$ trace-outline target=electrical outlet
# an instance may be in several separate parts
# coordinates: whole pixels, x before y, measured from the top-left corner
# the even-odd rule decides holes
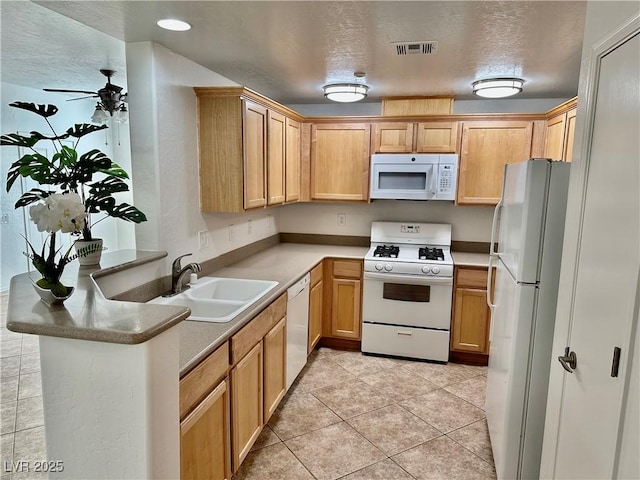
[[[1,214],[0,217],[0,224],[8,224],[9,222],[9,215],[7,214]]]
[[[248,220],[247,223],[247,234],[250,235],[252,234],[252,220]]]
[[[199,244],[199,249],[202,250],[208,247],[209,245],[209,234],[207,230],[203,230],[205,231],[200,231],[198,232]]]
[[[228,227],[228,240],[229,242],[233,242],[235,239],[235,225],[233,224],[229,224]]]
[[[338,213],[337,216],[337,225],[340,227],[346,227],[346,214],[344,213]]]

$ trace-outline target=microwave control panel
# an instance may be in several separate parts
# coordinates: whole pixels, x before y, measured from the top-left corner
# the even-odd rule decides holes
[[[454,166],[446,164],[444,165],[440,165],[439,172],[439,193],[448,193],[453,192],[455,184],[455,177],[454,179],[455,171]]]

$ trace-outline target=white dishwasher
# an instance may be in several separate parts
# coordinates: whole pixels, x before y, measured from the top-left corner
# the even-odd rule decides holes
[[[309,310],[310,274],[308,273],[288,289],[287,318],[287,343],[286,347],[287,351],[287,359],[286,370],[287,380],[286,385],[287,391],[306,363],[307,359],[308,325]]]

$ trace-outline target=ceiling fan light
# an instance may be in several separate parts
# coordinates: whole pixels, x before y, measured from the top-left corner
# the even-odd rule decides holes
[[[114,120],[119,123],[124,124],[128,123],[128,112],[125,104],[124,103],[120,105],[120,106],[114,113]]]
[[[521,92],[523,89],[524,80],[517,78],[496,78],[492,79],[486,79],[473,82],[472,87],[474,94],[485,98],[503,98],[511,96]]]
[[[162,28],[167,30],[176,31],[187,31],[191,29],[191,25],[188,23],[181,20],[168,18],[170,19],[162,19],[157,21],[157,25]]]
[[[108,120],[109,117],[104,111],[98,103],[95,108],[94,112],[91,118],[91,122],[95,124],[105,124]]]
[[[342,84],[331,84],[323,87],[325,97],[332,101],[344,103],[355,102],[366,98],[369,86],[362,84],[354,84],[344,83]]]

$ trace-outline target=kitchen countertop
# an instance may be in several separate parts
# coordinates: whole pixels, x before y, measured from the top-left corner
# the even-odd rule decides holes
[[[489,254],[485,253],[476,253],[464,252],[452,251],[452,255],[455,266],[480,267],[488,267],[489,263]]]
[[[278,285],[249,308],[229,322],[221,323],[200,322],[187,320],[178,325],[180,341],[179,349],[180,355],[180,377],[184,376],[215,350],[282,294],[286,294],[287,289],[323,259],[331,257],[350,258],[362,260],[369,247],[360,247],[286,243],[281,243],[273,247],[253,255],[232,265],[213,272],[210,276],[218,277],[238,278],[279,281]]]
[[[32,277],[35,281],[40,277],[37,272],[18,275],[11,279],[7,318],[7,328],[15,332],[119,344],[137,344],[145,342],[188,317],[189,309],[179,306],[170,306],[114,301],[105,298],[93,279],[166,257],[168,253],[133,250],[123,250],[102,255],[100,266],[81,266],[76,262],[69,264],[63,273],[62,282],[66,285],[76,287],[72,296],[61,305],[49,306],[42,302],[32,287]]]

